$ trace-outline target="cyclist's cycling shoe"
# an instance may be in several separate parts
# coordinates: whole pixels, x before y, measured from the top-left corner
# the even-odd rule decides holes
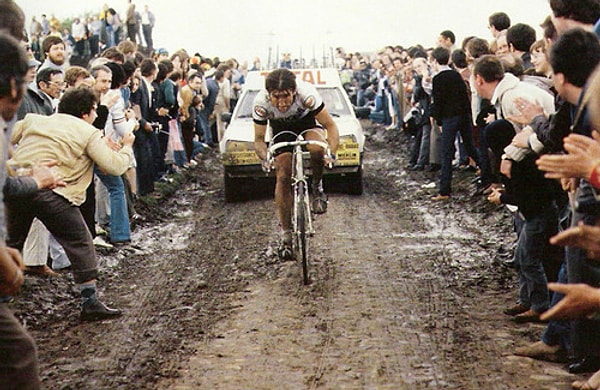
[[[293,254],[292,247],[291,243],[283,241],[282,241],[279,247],[278,252],[279,257],[283,260],[289,260],[293,259]]]
[[[283,260],[289,260],[293,259],[292,242],[292,236],[291,232],[284,231],[281,238],[280,245],[278,249],[278,253],[279,257]]]
[[[326,212],[327,210],[327,206],[328,200],[327,196],[324,192],[320,191],[313,193],[312,210],[312,212],[316,214],[322,214]]]

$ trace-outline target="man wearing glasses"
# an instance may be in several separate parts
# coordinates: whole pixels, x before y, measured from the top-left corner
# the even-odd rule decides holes
[[[253,115],[255,135],[255,148],[257,156],[262,160],[266,159],[267,149],[265,138],[268,124],[272,129],[273,136],[284,131],[291,131],[297,134],[309,129],[314,129],[314,131],[306,132],[304,138],[308,140],[328,141],[331,152],[331,156],[325,156],[321,148],[308,148],[311,157],[313,205],[312,212],[320,214],[327,211],[327,197],[323,192],[322,183],[323,165],[334,161],[339,141],[339,134],[337,126],[325,107],[321,97],[313,85],[303,81],[297,81],[294,73],[282,67],[273,71],[266,77],[264,89],[258,93],[254,101]],[[279,150],[275,158],[276,179],[275,200],[280,220],[282,235],[279,256],[283,259],[292,259],[291,215],[292,203],[291,183],[292,167],[292,148]],[[278,136],[277,141],[295,141],[295,136]]]
[[[28,87],[27,91],[17,114],[18,119],[23,119],[27,113],[33,113],[45,115],[50,115],[54,113],[56,105],[64,87],[64,76],[61,70],[50,68],[45,68],[38,72],[35,81],[37,88]]]

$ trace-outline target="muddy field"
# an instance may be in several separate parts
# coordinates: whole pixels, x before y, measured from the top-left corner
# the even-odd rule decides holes
[[[511,256],[515,238],[507,210],[488,204],[482,197],[472,197],[474,173],[455,173],[455,195],[450,203],[433,203],[428,199],[436,190],[422,187],[436,179],[436,173],[405,172],[406,139],[377,128],[369,128],[365,157],[365,195],[330,194],[329,212],[316,218],[316,234],[311,243],[313,284],[303,287],[299,264],[279,261],[275,253],[278,235],[272,197],[263,195],[242,203],[225,204],[222,186],[222,169],[217,152],[206,154],[197,168],[186,173],[184,183],[172,197],[138,209],[147,218],[134,230],[132,246],[101,253],[100,298],[126,312],[120,319],[96,323],[79,323],[78,300],[69,274],[53,279],[28,278],[13,308],[38,342],[43,387],[50,389],[308,389],[318,388],[387,389],[566,389],[576,377],[567,373],[561,365],[512,356],[514,348],[538,340],[545,326],[538,324],[516,325],[502,314],[502,309],[514,303],[517,296],[515,272],[499,264]]]

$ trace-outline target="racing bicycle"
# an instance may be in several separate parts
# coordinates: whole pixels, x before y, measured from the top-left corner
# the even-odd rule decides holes
[[[306,286],[310,283],[309,272],[309,254],[308,250],[309,238],[314,235],[314,231],[310,206],[308,182],[304,167],[303,147],[307,145],[315,145],[324,149],[326,157],[331,155],[328,143],[323,141],[313,140],[305,140],[304,136],[306,132],[314,130],[309,129],[298,134],[288,131],[283,131],[275,135],[269,144],[266,159],[266,169],[268,172],[272,168],[274,160],[274,154],[277,150],[288,147],[292,147],[292,194],[293,198],[292,221],[293,252],[296,259],[301,261],[302,269],[303,282]],[[296,136],[296,141],[285,141],[275,142],[277,138],[284,134]]]

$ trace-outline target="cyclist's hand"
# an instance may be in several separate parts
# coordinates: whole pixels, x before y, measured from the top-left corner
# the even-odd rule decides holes
[[[263,172],[268,173],[272,170],[273,166],[273,161],[270,159],[266,159],[261,162]]]
[[[323,159],[324,161],[324,165],[330,169],[331,169],[335,166],[336,162],[336,158],[335,154],[330,153],[326,155],[325,155]]]

